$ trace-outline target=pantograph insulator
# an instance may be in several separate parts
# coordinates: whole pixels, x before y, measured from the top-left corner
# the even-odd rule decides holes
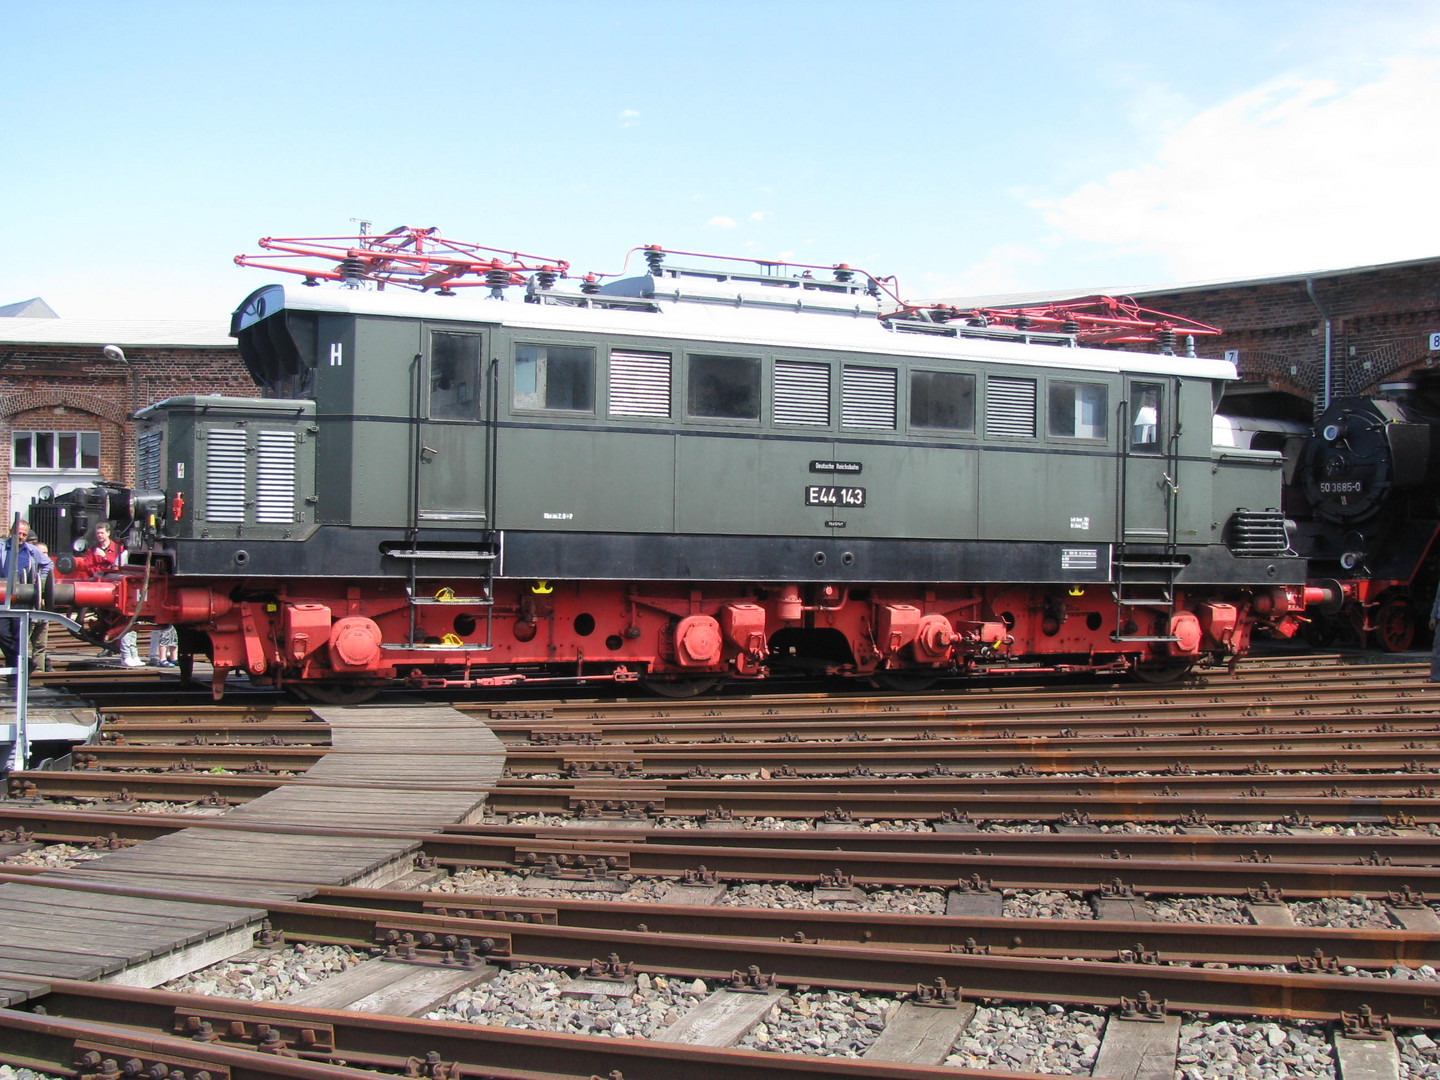
[[[357,257],[348,257],[340,261],[339,268],[342,277],[346,280],[361,280],[367,276],[367,264],[364,259]]]
[[[837,264],[834,268],[834,277],[837,282],[848,283],[853,279],[854,273],[847,264]]]
[[[665,252],[657,246],[650,246],[645,249],[645,257],[649,270],[652,275],[658,274],[665,258]]]
[[[557,272],[553,268],[547,267],[543,267],[535,273],[534,278],[537,287],[547,289],[552,288],[556,283],[558,276]]]
[[[600,285],[594,274],[587,274],[581,282],[580,287],[581,292],[588,295],[592,295],[599,292]]]

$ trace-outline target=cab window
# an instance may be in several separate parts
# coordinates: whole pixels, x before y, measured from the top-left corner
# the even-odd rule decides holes
[[[518,409],[578,411],[593,412],[596,353],[593,348],[567,346],[518,344],[515,353],[513,405]]]

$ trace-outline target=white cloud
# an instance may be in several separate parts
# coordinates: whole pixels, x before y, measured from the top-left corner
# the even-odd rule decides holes
[[[637,125],[641,114],[638,111],[630,109],[623,109],[619,114],[621,128],[629,128]]]
[[[765,211],[754,211],[749,216],[750,222],[761,222],[773,216],[773,212]]]
[[[1042,263],[1045,256],[1036,247],[1019,244],[1003,244],[990,249],[980,261],[953,275],[934,273],[922,274],[920,282],[904,281],[898,282],[905,299],[911,301],[991,295],[1029,291],[1034,287],[1028,284],[1026,271]]]
[[[712,227],[724,229],[732,229],[737,227],[737,222],[733,219],[727,216],[715,216],[710,219],[707,224]]]
[[[1030,204],[1071,238],[1103,245],[1112,254],[1150,254],[1165,258],[1177,280],[1253,276],[1399,260],[1440,254],[1440,215],[1433,213],[1435,176],[1440,175],[1440,144],[1430,120],[1440,108],[1440,61],[1405,58],[1391,61],[1379,79],[1343,90],[1328,82],[1294,78],[1280,79],[1238,96],[1171,129],[1153,161],[1088,184],[1062,199]]]

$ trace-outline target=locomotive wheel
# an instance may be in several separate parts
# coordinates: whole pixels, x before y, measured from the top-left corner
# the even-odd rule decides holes
[[[1180,680],[1192,671],[1194,664],[1191,660],[1175,660],[1136,664],[1132,670],[1132,675],[1139,681],[1155,685],[1169,684]]]
[[[914,672],[890,671],[876,671],[871,677],[874,683],[880,688],[905,694],[919,693],[933,688],[940,680],[940,676]]]
[[[682,699],[700,696],[710,692],[722,682],[722,676],[695,676],[672,678],[656,677],[643,677],[640,682],[649,691],[659,696],[674,699]]]
[[[1382,605],[1376,614],[1375,621],[1375,631],[1378,642],[1387,652],[1402,652],[1410,648],[1414,640],[1416,627],[1413,609],[1406,601],[1395,600]]]
[[[378,696],[383,687],[379,683],[333,682],[331,683],[293,683],[287,685],[287,689],[301,700],[334,705],[349,705],[365,703]]]

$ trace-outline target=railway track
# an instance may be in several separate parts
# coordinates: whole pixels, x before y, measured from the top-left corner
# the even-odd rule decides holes
[[[603,1068],[634,1076],[966,1075],[912,1063],[757,1052],[755,1031],[783,1030],[820,988],[880,1012],[886,1054],[925,1042],[896,1032],[920,1023],[958,1040],[987,1014],[1041,1001],[1053,1010],[1103,1010],[1091,1064],[1099,1076],[1137,1031],[1197,1026],[1206,1015],[1340,1025],[1330,1052],[1342,1058],[1364,1043],[1396,1047],[1387,1029],[1427,1028],[1440,1013],[1440,916],[1440,699],[1414,667],[1282,660],[1158,691],[1031,685],[956,697],[769,699],[669,702],[528,702],[463,708],[504,742],[507,775],[494,781],[482,819],[417,831],[373,813],[351,823],[263,824],[264,833],[314,844],[400,843],[416,863],[406,889],[322,885],[287,899],[164,859],[186,836],[243,845],[260,825],[222,813],[275,793],[303,791],[309,769],[351,754],[308,709],[272,703],[225,707],[106,705],[105,740],[74,755],[74,769],[15,774],[0,808],[0,857],[26,858],[80,846],[143,857],[140,877],[0,863],[0,889],[67,890],[130,905],[163,900],[230,912],[260,903],[269,921],[265,945],[337,946],[483,988],[515,973],[561,971],[639,1006],[654,980],[695,984],[694,1016],[751,1005],[746,1048],[605,1038],[395,1019],[337,1022],[338,1013],[47,979],[29,996],[54,1015],[0,1009],[0,1031],[28,1049],[15,1062],[111,1080],[171,1064],[183,1074],[352,1076],[358,1066],[415,1075],[587,1076]],[[312,1073],[252,1064],[267,1029]],[[1340,903],[1366,909],[1373,925],[1311,925]],[[412,771],[385,789],[418,792],[435,781]],[[218,1034],[194,1057],[202,1013]],[[1040,897],[1061,897],[1058,913],[1034,918]],[[1244,921],[1203,924],[1205,905]]]

